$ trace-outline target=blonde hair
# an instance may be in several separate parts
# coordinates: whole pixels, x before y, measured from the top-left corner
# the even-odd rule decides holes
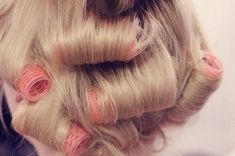
[[[192,115],[200,110],[208,98],[217,88],[222,77],[213,79],[203,72],[198,65],[204,50],[210,50],[201,31],[190,2],[186,0],[151,0],[147,1],[135,0],[115,0],[111,1],[105,0],[36,0],[32,1],[26,0],[1,0],[0,7],[0,62],[1,66],[0,73],[4,80],[8,82],[12,87],[16,87],[24,67],[29,64],[38,64],[50,75],[52,86],[48,94],[36,102],[23,100],[20,108],[13,117],[13,127],[21,133],[32,136],[56,150],[64,152],[63,143],[72,124],[76,124],[84,128],[92,137],[92,143],[83,155],[130,155],[136,146],[140,145],[143,138],[158,130],[161,132],[161,124],[166,122],[175,123],[183,123]],[[92,121],[93,112],[90,97],[90,92],[95,90],[99,112],[102,116],[102,121],[97,123]],[[136,55],[129,60],[126,60],[131,45],[136,38],[137,43],[136,48]]]

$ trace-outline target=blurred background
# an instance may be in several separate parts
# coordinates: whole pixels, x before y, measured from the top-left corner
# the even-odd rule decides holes
[[[204,30],[208,37],[215,54],[223,61],[225,70],[223,82],[217,91],[210,99],[200,114],[195,117],[182,129],[174,131],[174,140],[168,141],[173,144],[175,149],[181,153],[178,155],[189,156],[235,156],[235,0],[193,0],[197,12],[204,28]]]

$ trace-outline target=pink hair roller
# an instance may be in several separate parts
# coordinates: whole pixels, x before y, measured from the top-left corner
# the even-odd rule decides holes
[[[91,110],[92,112],[91,117],[91,121],[94,123],[102,123],[102,115],[100,110],[98,106],[98,100],[97,93],[96,89],[92,89],[89,93],[89,101],[91,102],[89,102],[91,106]]]
[[[29,101],[31,102],[35,102],[39,100],[42,97],[50,90],[51,86],[51,81],[49,77],[41,67],[37,65],[29,65],[24,68],[24,69],[21,77],[18,84],[17,88],[20,93]]]
[[[220,79],[222,77],[223,71],[223,66],[222,62],[213,54],[208,52],[206,53],[204,53],[204,55],[202,59],[203,60],[202,69],[207,75],[213,79]]]
[[[64,145],[65,151],[67,156],[79,156],[83,153],[84,153],[86,149],[87,149],[91,142],[91,137],[85,130],[78,126],[74,126],[69,130],[68,135],[65,141]]]

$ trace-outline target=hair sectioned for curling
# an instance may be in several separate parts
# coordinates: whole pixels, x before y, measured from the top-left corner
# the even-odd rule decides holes
[[[203,107],[209,97],[218,87],[222,78],[223,70],[223,65],[216,56],[212,54],[204,36],[189,0],[55,0],[0,0],[0,75],[8,83],[17,90],[21,91],[27,98],[20,103],[21,107],[14,116],[12,123],[14,128],[19,132],[33,137],[55,150],[71,156],[84,155],[121,156],[130,155],[135,151],[135,147],[141,147],[143,140],[155,131],[164,136],[162,129],[163,123],[182,124]],[[29,72],[25,72],[25,67],[30,67]]]

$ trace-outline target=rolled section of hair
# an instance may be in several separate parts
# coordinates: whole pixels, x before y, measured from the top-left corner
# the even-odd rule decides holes
[[[34,109],[34,112],[32,106],[30,109],[35,113],[29,112],[25,112],[25,108],[21,107],[20,109],[14,117],[13,120],[13,125],[16,130],[21,134],[28,135],[33,137],[54,149],[54,150],[59,151],[60,151],[66,154],[66,156],[75,156],[76,154],[80,155],[85,152],[90,145],[92,141],[92,137],[84,128],[79,125],[68,120],[65,116],[60,115],[56,114],[59,116],[59,119],[55,119],[55,112],[51,112],[49,119],[47,116],[47,120],[54,121],[47,125],[43,124],[39,126],[31,126],[37,122],[43,122],[44,124],[45,118],[41,118],[36,121],[34,120],[29,121],[31,120],[26,119],[24,115],[32,115],[36,114],[34,118],[36,118],[38,114],[37,114]],[[36,106],[36,108],[40,108],[38,107]]]
[[[119,61],[128,61],[129,58],[137,52],[137,35],[139,28],[137,20],[133,18],[128,18],[112,21],[100,21],[92,17],[89,18],[89,19],[82,21],[78,27],[73,28],[67,32],[61,32],[57,33],[57,44],[54,49],[52,56],[48,56],[59,63],[65,64],[71,66],[75,65],[90,64],[95,64],[104,62]]]
[[[223,66],[219,59],[215,57],[212,53],[204,53],[204,55],[200,62],[200,63],[197,67],[192,70],[191,74],[188,79],[185,87],[182,93],[178,99],[176,103],[175,107],[169,109],[167,113],[167,118],[172,122],[177,123],[181,123],[185,122],[188,118],[189,117],[198,112],[203,106],[212,93],[217,89],[219,85],[222,78],[223,72]]]
[[[90,101],[91,112],[90,116],[92,121],[99,124],[110,123],[114,123],[120,119],[125,119],[136,116],[137,117],[141,116],[144,112],[152,112],[161,110],[172,106],[175,100],[176,96],[176,76],[172,61],[170,55],[165,51],[163,47],[159,48],[152,46],[154,47],[145,51],[142,56],[144,58],[146,54],[146,61],[145,59],[139,60],[134,64],[132,68],[114,69],[110,69],[108,79],[106,77],[101,71],[100,72],[94,71],[93,76],[98,80],[98,84],[88,97],[88,101]],[[114,73],[118,73],[121,74],[117,77]],[[152,57],[148,56],[147,55],[152,55]],[[153,67],[150,69],[147,67]]]
[[[62,151],[62,144],[66,136],[67,132],[69,128],[69,122],[65,117],[60,114],[59,113],[56,107],[56,105],[55,104],[52,110],[50,105],[46,105],[48,106],[42,105],[46,103],[37,103],[37,105],[30,105],[24,101],[23,102],[21,106],[14,115],[12,120],[12,124],[15,130],[19,133],[25,135],[31,136],[42,142],[47,145],[56,150]],[[50,123],[45,125],[45,121],[50,121]],[[46,114],[39,113],[38,110],[43,112]]]

